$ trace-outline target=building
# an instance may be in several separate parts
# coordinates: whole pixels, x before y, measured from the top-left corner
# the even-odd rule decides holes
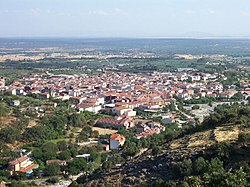
[[[160,134],[163,131],[165,131],[165,127],[161,125],[159,124],[161,123],[156,122],[152,122],[147,125],[143,124],[141,124],[140,127],[136,130],[140,133],[136,134],[135,134],[134,138],[139,139],[143,137],[145,138],[150,135],[156,134]]]
[[[22,157],[21,157],[9,162],[8,164],[9,166],[9,170],[12,172],[19,172],[26,173],[26,175],[31,175],[29,174],[33,173],[33,169],[35,169],[39,167],[39,165],[37,164],[35,164],[30,160],[31,159],[25,156],[24,156]]]
[[[47,92],[43,93],[39,93],[39,99],[49,99],[50,98],[50,94]]]
[[[133,127],[134,127],[135,123],[134,125],[134,120],[131,118],[127,116],[123,115],[124,116],[117,116],[114,118],[100,118],[97,122],[97,126],[104,127],[108,127],[106,126],[110,127],[109,126],[115,129],[118,129],[120,127],[125,127],[127,129]]]
[[[14,100],[10,102],[9,105],[12,106],[19,106],[20,105],[20,101],[18,100]]]
[[[4,87],[5,85],[5,78],[4,77],[0,77],[0,87]]]
[[[86,98],[87,97],[71,97],[70,96],[69,101],[76,105],[83,102]]]
[[[112,113],[113,113],[120,116],[121,115],[126,115],[132,117],[136,116],[136,111],[133,111],[132,109],[120,107],[115,107],[112,109]]]
[[[76,110],[80,112],[85,111],[87,111],[97,113],[102,109],[102,106],[100,105],[95,105],[88,103],[81,103],[77,105],[76,106]]]
[[[109,141],[110,139],[110,147],[111,151],[113,149],[117,149],[122,146],[124,145],[126,139],[125,138],[125,137],[119,134],[113,134],[111,135]]]
[[[162,116],[162,118],[161,122],[164,124],[171,124],[175,123],[175,119],[172,118],[167,116]]]

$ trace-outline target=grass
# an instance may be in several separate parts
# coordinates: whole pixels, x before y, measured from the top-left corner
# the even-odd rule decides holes
[[[48,141],[54,143],[55,143],[55,144],[61,141],[63,141],[70,142],[68,141],[72,140],[72,138],[63,138],[59,139],[56,139]]]

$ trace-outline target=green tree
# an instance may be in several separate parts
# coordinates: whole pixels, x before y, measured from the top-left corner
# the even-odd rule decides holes
[[[71,154],[70,151],[66,150],[61,152],[60,152],[58,156],[59,159],[62,160],[69,160],[71,158]]]
[[[47,165],[45,168],[44,173],[45,176],[55,176],[59,174],[60,170],[60,169],[59,165],[55,164],[49,164],[51,165]]]
[[[192,110],[196,110],[200,109],[200,106],[198,105],[194,105],[192,108]]]
[[[5,103],[0,102],[0,118],[6,116],[7,115],[9,111]]]
[[[210,163],[209,166],[209,171],[210,173],[214,171],[217,172],[218,172],[222,171],[223,173],[224,169],[223,166],[223,162],[218,158],[213,158]]]
[[[241,143],[245,144],[246,143],[250,143],[250,133],[246,132],[242,132],[244,133],[239,133],[238,141]]]
[[[126,158],[131,156],[135,156],[138,152],[139,154],[139,150],[135,142],[126,141],[123,149],[123,156],[127,157]]]
[[[112,162],[110,161],[105,161],[102,165],[102,169],[105,171],[110,171],[110,170],[112,167]]]
[[[182,176],[189,176],[192,172],[192,163],[191,159],[184,159],[183,161],[176,164],[176,167],[177,173],[181,175]]]
[[[68,146],[68,143],[64,140],[62,141],[57,142],[57,146],[60,151],[64,151],[67,150]]]
[[[158,146],[153,146],[152,149],[152,153],[153,155],[157,155],[161,153],[161,148]]]
[[[199,176],[190,176],[189,178],[188,176],[187,182],[189,187],[203,187],[204,186],[202,181]]]
[[[20,133],[18,129],[10,127],[7,127],[0,130],[0,139],[7,143],[14,143],[18,138],[19,140]]]
[[[194,161],[193,164],[193,168],[195,173],[197,174],[204,173],[206,170],[207,172],[208,167],[208,163],[209,165],[208,161],[207,161],[202,157],[200,157]]]
[[[75,175],[81,172],[87,171],[88,167],[87,166],[87,162],[85,158],[76,158],[72,160],[73,161],[68,162],[68,167],[69,173]]]

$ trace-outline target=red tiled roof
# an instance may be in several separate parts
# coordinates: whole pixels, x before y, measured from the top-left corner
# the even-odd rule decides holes
[[[106,124],[119,125],[117,126],[121,125],[118,120],[116,120],[112,118],[101,118],[97,121],[100,123]]]
[[[9,162],[9,165],[13,165],[12,166],[25,161],[29,159],[28,157],[23,157],[25,156],[18,158],[15,160]]]
[[[125,141],[125,137],[119,134],[112,134],[110,137],[111,140],[116,140],[120,142]]]
[[[39,165],[37,164],[32,164],[27,167],[20,170],[20,172],[21,172],[25,173],[33,169],[37,166]]]

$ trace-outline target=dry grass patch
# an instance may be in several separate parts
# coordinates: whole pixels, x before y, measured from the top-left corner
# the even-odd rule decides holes
[[[177,149],[181,147],[181,143],[177,141],[174,141],[170,146],[171,149]]]
[[[238,138],[239,132],[239,128],[237,127],[217,127],[214,131],[214,137],[217,142],[228,141],[236,141]]]
[[[119,132],[116,130],[108,129],[97,127],[92,127],[93,132],[94,131],[98,131],[99,135],[113,134],[114,133]]]
[[[212,131],[210,130],[208,131],[197,133],[192,136],[191,137],[188,142],[188,146],[186,147],[198,147],[211,146],[214,142],[210,139],[212,134]]]
[[[198,147],[204,147],[211,146],[214,142],[210,140],[199,140],[189,143],[187,147],[189,148]]]
[[[11,126],[11,124],[12,124],[16,121],[16,117],[9,115],[5,117],[1,117],[0,120],[0,129],[3,128]]]
[[[29,121],[28,128],[29,128],[33,127],[37,125],[37,121],[32,119],[29,119]]]

